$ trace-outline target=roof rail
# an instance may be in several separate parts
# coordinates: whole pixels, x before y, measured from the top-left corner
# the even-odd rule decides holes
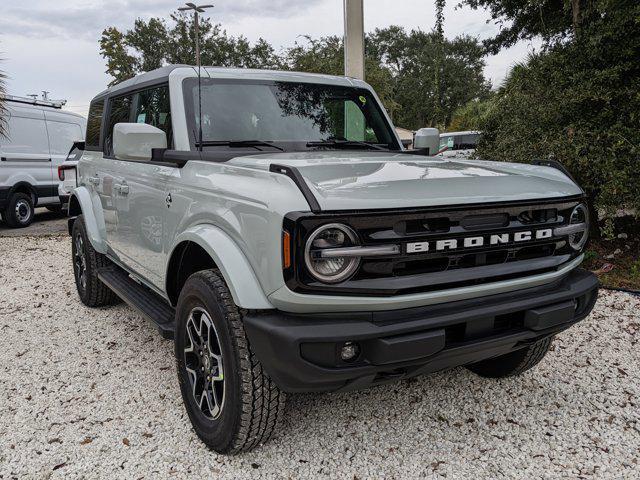
[[[14,96],[15,95],[4,95],[3,98],[7,101],[13,102],[33,105],[50,107],[60,109],[66,104],[66,100],[42,100],[34,98]]]

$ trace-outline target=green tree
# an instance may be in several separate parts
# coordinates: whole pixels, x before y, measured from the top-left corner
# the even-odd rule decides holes
[[[405,31],[402,27],[393,26],[383,29],[377,29],[367,37],[367,53],[390,69],[393,76],[393,99],[399,105],[394,119],[395,123],[407,128],[416,129],[427,126],[443,126],[448,124],[455,110],[472,100],[486,98],[490,91],[490,84],[485,78],[483,72],[484,68],[483,49],[477,40],[468,36],[457,37],[452,40],[440,37],[436,32],[424,32],[420,30]],[[436,77],[443,88],[439,91],[435,82]],[[433,108],[437,104],[440,108]]]
[[[489,115],[491,115],[495,107],[496,95],[490,95],[485,99],[475,99],[460,107],[454,111],[450,122],[445,131],[454,131],[481,130],[486,122]]]
[[[113,26],[104,30],[100,42],[100,52],[107,62],[107,73],[113,77],[112,85],[132,77],[142,72],[153,70],[167,64],[195,64],[195,25],[192,17],[184,12],[172,13],[168,22],[160,18],[152,18],[147,21],[136,19],[133,28],[123,33]],[[202,64],[232,67],[257,68],[277,68],[282,66],[281,60],[272,47],[263,38],[252,44],[243,36],[234,37],[227,34],[219,24],[212,24],[209,19],[203,17],[200,21],[200,46]]]
[[[553,45],[570,37],[574,37],[578,35],[583,25],[600,17],[615,3],[636,3],[628,0],[617,2],[613,0],[536,0],[532,1],[512,0],[462,0],[462,4],[466,4],[474,9],[483,8],[489,11],[494,22],[500,26],[500,31],[495,37],[485,40],[484,44],[489,52],[495,54],[503,48],[512,46],[519,41],[540,38],[548,45]]]
[[[595,212],[604,210],[611,215],[624,206],[640,211],[640,87],[640,5],[612,1],[606,15],[581,21],[579,36],[553,45],[512,69],[482,123],[481,128],[485,133],[477,153],[484,158],[528,162],[536,158],[553,158],[562,162],[585,189],[591,201],[592,218],[597,218]],[[604,226],[606,234],[613,234],[612,220]]]
[[[444,61],[445,63],[444,46],[445,39],[444,34],[444,14],[445,0],[435,0],[436,12],[436,21],[434,31],[435,35],[436,57],[434,70],[435,76],[434,82],[435,84],[434,107],[433,117],[435,124],[442,125],[443,117],[443,96],[444,88],[443,84],[444,76]]]

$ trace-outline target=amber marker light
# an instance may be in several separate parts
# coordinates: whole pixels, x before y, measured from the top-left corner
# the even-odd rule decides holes
[[[283,231],[282,238],[283,267],[285,269],[291,268],[291,237],[288,231]]]

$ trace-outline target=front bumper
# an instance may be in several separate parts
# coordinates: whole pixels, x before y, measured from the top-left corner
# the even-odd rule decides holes
[[[397,310],[322,314],[292,314],[276,311],[248,313],[245,317],[245,328],[252,346],[267,372],[282,390],[293,392],[351,390],[471,363],[511,352],[566,329],[587,316],[595,305],[599,280],[591,273],[577,268],[560,280],[541,286],[501,294],[434,305]],[[340,350],[344,342],[357,342],[361,353],[355,361],[347,362],[340,360]]]

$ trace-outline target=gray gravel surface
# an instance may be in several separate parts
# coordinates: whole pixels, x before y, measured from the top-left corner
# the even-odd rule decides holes
[[[30,226],[22,229],[9,228],[6,223],[0,220],[0,237],[44,236],[48,236],[65,234],[68,230],[67,223],[67,217],[62,213],[50,212],[45,207],[35,208],[35,214],[33,222]]]
[[[171,342],[162,340],[153,328],[125,305],[96,310],[85,308],[78,300],[73,283],[68,237],[0,239],[0,478],[305,478],[553,478],[640,478],[640,354],[640,298],[624,293],[603,292],[593,314],[578,326],[560,335],[548,357],[535,369],[518,378],[495,381],[480,378],[461,368],[427,377],[351,394],[291,395],[283,423],[272,441],[255,452],[232,458],[217,455],[207,450],[190,429],[176,380]]]

